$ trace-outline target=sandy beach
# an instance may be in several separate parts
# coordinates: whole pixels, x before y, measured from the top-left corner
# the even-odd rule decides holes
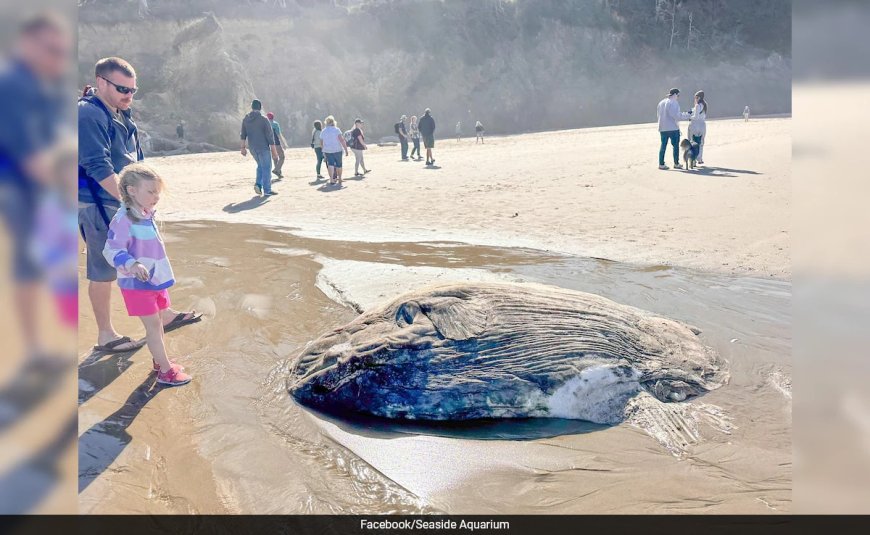
[[[711,121],[705,149],[706,165],[693,172],[656,169],[659,138],[655,125],[649,124],[538,133],[486,139],[485,145],[475,145],[474,138],[437,140],[435,156],[439,169],[426,169],[422,162],[401,162],[398,147],[375,147],[366,152],[367,166],[374,171],[362,180],[353,179],[353,155],[345,159],[345,190],[324,192],[314,181],[314,153],[308,148],[287,150],[283,181],[275,185],[280,194],[267,200],[256,198],[253,189],[255,163],[237,153],[201,154],[148,160],[165,174],[171,188],[161,207],[166,220],[217,220],[291,227],[297,235],[343,240],[419,242],[448,241],[508,247],[523,247],[644,265],[673,265],[718,272],[790,279],[791,119],[785,118],[766,119]]]
[[[77,474],[75,435],[76,410],[72,405],[77,386],[74,364],[75,360],[76,332],[63,324],[56,313],[55,304],[47,288],[37,295],[38,325],[43,335],[42,341],[44,349],[49,355],[64,360],[69,366],[46,373],[28,373],[25,349],[14,307],[12,277],[8,264],[4,262],[0,266],[0,308],[4,312],[4,321],[0,325],[0,338],[5,342],[2,353],[4,365],[0,368],[0,492],[0,500],[7,514],[28,510],[37,514],[76,514],[78,503],[72,484]],[[5,232],[0,232],[0,259],[9,249],[10,241]]]
[[[314,182],[312,150],[291,148],[275,198],[253,195],[254,162],[234,152],[149,159],[167,179],[170,190],[161,202],[167,246],[178,281],[171,295],[175,308],[204,311],[205,321],[166,335],[168,351],[195,377],[191,385],[167,390],[155,386],[148,349],[114,357],[90,352],[96,334],[84,284],[80,284],[79,378],[79,504],[84,513],[778,513],[791,511],[791,272],[789,263],[790,119],[710,121],[705,167],[698,171],[659,171],[655,165],[658,135],[650,124],[491,138],[482,146],[472,140],[438,140],[435,169],[398,159],[398,147],[373,147],[365,158],[373,172],[360,181],[348,176],[342,190],[329,190]],[[701,400],[717,410],[717,421],[698,421],[699,440],[677,455],[639,427],[599,426],[568,420],[497,422],[477,426],[427,427],[366,420],[336,421],[298,406],[287,393],[287,369],[308,341],[353,319],[359,311],[413,287],[449,280],[538,282],[591,292],[701,327],[703,340],[731,363],[731,383]],[[113,295],[113,317],[120,332],[141,337],[141,323],[126,316],[118,292]]]

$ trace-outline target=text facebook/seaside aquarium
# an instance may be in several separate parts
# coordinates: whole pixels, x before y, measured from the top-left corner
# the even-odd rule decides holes
[[[360,519],[360,528],[368,530],[437,530],[441,529],[450,530],[466,530],[470,531],[479,530],[491,530],[510,529],[510,523],[506,521],[483,520],[473,521],[447,519],[437,520],[414,519],[400,520],[376,520]]]

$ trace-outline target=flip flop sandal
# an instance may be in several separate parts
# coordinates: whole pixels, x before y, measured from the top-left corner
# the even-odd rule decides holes
[[[133,351],[140,348],[144,345],[144,340],[140,343],[133,341],[129,336],[122,336],[103,345],[97,345],[93,346],[93,351],[109,353],[124,353]],[[117,346],[134,343],[133,347],[124,348],[122,349]]]
[[[190,312],[181,312],[172,319],[168,324],[164,325],[164,333],[170,332],[186,325],[201,321],[202,314],[197,315],[195,310]],[[185,317],[189,314],[193,315],[190,317]]]

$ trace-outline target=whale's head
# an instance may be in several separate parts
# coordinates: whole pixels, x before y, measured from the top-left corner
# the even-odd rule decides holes
[[[320,408],[343,411],[372,412],[374,405],[395,407],[390,416],[411,416],[401,410],[404,405],[418,403],[417,390],[434,387],[429,366],[419,366],[424,361],[430,363],[433,356],[446,362],[468,354],[484,342],[487,323],[487,311],[485,305],[468,292],[454,289],[410,293],[385,305],[369,310],[350,323],[325,334],[307,345],[297,359],[292,373],[291,392],[299,402]]]

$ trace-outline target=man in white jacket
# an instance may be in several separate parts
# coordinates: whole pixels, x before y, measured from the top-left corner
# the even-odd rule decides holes
[[[679,122],[683,116],[681,112],[678,100],[680,92],[678,88],[671,88],[668,96],[659,102],[657,109],[658,125],[661,141],[659,156],[659,169],[668,169],[664,160],[665,153],[669,139],[673,149],[674,168],[683,168],[679,162],[679,147],[680,137]]]

